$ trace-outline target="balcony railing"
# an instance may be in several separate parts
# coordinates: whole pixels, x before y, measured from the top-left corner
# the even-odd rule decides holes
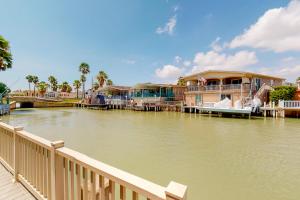
[[[241,90],[241,87],[243,87],[243,90],[248,90],[250,89],[250,85],[246,84],[242,85],[243,84],[226,84],[222,85],[212,85],[202,86],[198,86],[192,85],[194,86],[189,86],[187,87],[187,91],[191,92],[196,91],[219,91],[220,89],[223,90]]]

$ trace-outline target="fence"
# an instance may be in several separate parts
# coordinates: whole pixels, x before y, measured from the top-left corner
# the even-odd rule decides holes
[[[136,200],[140,199],[155,200],[186,200],[187,186],[171,181],[167,187],[161,186],[108,165],[66,147],[64,147],[64,141],[51,142],[45,139],[24,131],[22,127],[14,127],[0,122],[0,161],[14,176],[14,181],[20,181],[38,200],[114,200],[118,199],[122,200],[129,199]]]

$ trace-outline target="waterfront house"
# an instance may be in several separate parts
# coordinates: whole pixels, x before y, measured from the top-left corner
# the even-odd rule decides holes
[[[183,80],[186,82],[187,90],[185,93],[185,104],[188,106],[215,105],[213,104],[226,98],[230,99],[233,107],[235,101],[240,100],[244,103],[246,103],[246,101],[255,97],[259,98],[263,102],[269,102],[269,92],[273,87],[283,85],[284,79],[278,77],[255,73],[239,71],[208,70],[203,72],[197,73],[183,77]]]
[[[152,104],[156,105],[167,104],[177,103],[183,100],[184,98],[184,92],[186,88],[185,86],[181,86],[170,84],[161,84],[145,83],[141,83],[136,85],[130,89],[130,95],[134,103],[138,106],[142,106],[145,104]]]
[[[125,106],[130,98],[129,93],[130,87],[124,86],[118,86],[112,85],[110,86],[106,86],[97,90],[96,93],[104,95],[106,104],[117,106]]]

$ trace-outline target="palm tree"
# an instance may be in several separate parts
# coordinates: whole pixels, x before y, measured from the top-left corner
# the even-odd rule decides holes
[[[27,75],[26,78],[28,82],[29,86],[29,94],[31,90],[31,84],[33,81],[33,76],[31,75]]]
[[[109,86],[112,86],[113,85],[113,81],[110,79],[108,79],[106,84]]]
[[[52,91],[56,91],[57,89],[57,79],[53,76],[52,75],[48,77],[48,81],[50,82],[50,86],[52,90]]]
[[[77,100],[79,98],[78,93],[79,93],[79,89],[81,86],[81,82],[78,80],[74,80],[73,85],[76,90]]]
[[[85,96],[85,84],[86,80],[85,75],[86,75],[90,72],[89,65],[86,63],[84,62],[80,64],[79,69],[79,70],[81,73],[82,74],[80,80],[81,78],[82,85],[83,99]],[[84,79],[83,77],[84,75]]]
[[[108,75],[103,71],[99,71],[99,72],[96,78],[97,78],[98,82],[99,82],[99,86],[102,87],[104,86],[104,84],[108,78]]]
[[[67,93],[71,93],[72,92],[72,88],[68,83],[66,91]]]
[[[94,84],[93,82],[93,90],[95,90],[99,89],[99,85],[96,81]]]
[[[84,86],[85,88],[84,83],[86,82],[86,78],[85,75],[82,74],[80,77],[80,80],[82,84],[82,98],[85,98],[85,93]]]
[[[34,82],[34,97],[35,95],[35,89],[37,85],[39,82],[39,78],[37,76],[33,76],[32,79],[33,84]]]
[[[13,61],[12,55],[10,51],[10,47],[9,43],[5,38],[0,35],[0,71],[4,71],[8,68],[11,68],[12,66],[12,59]]]
[[[185,86],[186,84],[185,79],[184,81],[183,77],[179,77],[178,80],[177,85],[180,86]]]
[[[63,82],[60,86],[61,92],[67,92],[68,90],[69,85],[68,82]]]
[[[49,86],[46,82],[42,81],[41,82],[37,84],[38,91],[40,95],[40,96],[44,96],[45,92],[46,94],[47,89]]]

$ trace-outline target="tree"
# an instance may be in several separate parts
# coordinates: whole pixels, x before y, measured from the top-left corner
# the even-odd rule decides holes
[[[70,85],[68,85],[66,91],[67,93],[71,93],[73,89]]]
[[[298,81],[300,80],[300,77],[299,77],[295,80]]]
[[[186,86],[186,83],[184,79],[182,78],[184,77],[179,77],[178,80],[177,85],[180,86]]]
[[[26,78],[28,82],[29,86],[29,93],[31,90],[31,84],[33,81],[33,76],[31,75],[27,75]]]
[[[108,78],[108,75],[103,71],[99,71],[99,72],[96,78],[97,78],[98,82],[99,82],[99,86],[102,87],[104,86],[104,84]]]
[[[279,87],[275,87],[273,91],[271,91],[270,96],[271,101],[273,101],[277,103],[280,100],[292,100],[294,97],[295,93],[297,89],[296,87],[292,86],[277,86]]]
[[[73,85],[76,90],[76,92],[77,100],[79,98],[78,93],[79,93],[79,89],[81,86],[81,82],[78,80],[74,80]]]
[[[86,79],[85,75],[82,74],[80,77],[80,80],[82,84],[82,98],[86,97],[85,96],[85,86],[84,85],[86,81]]]
[[[89,65],[87,63],[83,62],[84,63],[81,63],[79,67],[79,71],[81,72],[81,77],[80,79],[82,83],[82,87],[83,99],[85,96],[85,85],[86,79],[85,75],[86,75],[90,72]]]
[[[69,82],[63,82],[60,86],[61,92],[67,92],[68,91],[68,87],[70,87],[68,83]]]
[[[37,83],[38,93],[39,91],[40,96],[44,96],[45,92],[46,94],[47,88],[50,86],[44,81],[40,81],[42,82]]]
[[[3,97],[5,97],[10,91],[10,89],[6,86],[7,85],[1,82],[0,83],[0,102],[2,105],[3,101]]]
[[[7,69],[12,67],[12,59],[13,61],[12,55],[10,51],[10,47],[9,43],[4,37],[0,35],[0,71],[5,71]]]
[[[7,87],[5,83],[0,82],[0,95],[3,97],[9,93],[10,91],[11,90]]]
[[[112,86],[113,85],[113,81],[110,79],[108,79],[106,84],[109,86]]]
[[[37,86],[39,82],[39,78],[37,76],[33,76],[32,79],[33,84],[34,82],[34,95],[35,97],[35,92],[36,86]]]
[[[57,79],[53,76],[49,76],[48,79],[49,83],[50,81],[50,86],[52,90],[53,91],[57,91],[58,86],[56,85],[58,84]]]
[[[93,82],[93,90],[98,90],[99,89],[99,85],[96,81],[94,84]]]

